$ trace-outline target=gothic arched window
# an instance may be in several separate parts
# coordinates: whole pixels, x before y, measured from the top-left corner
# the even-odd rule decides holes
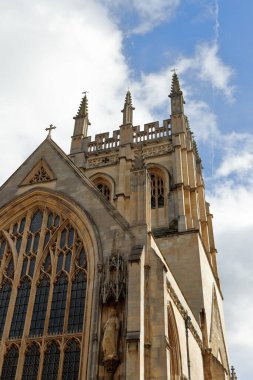
[[[163,176],[161,176],[155,172],[151,172],[153,173],[150,173],[151,183],[151,207],[152,209],[165,207],[164,206],[164,192],[165,194],[164,187],[164,181],[162,177]]]
[[[58,345],[55,341],[48,346],[48,347],[44,355],[43,371],[42,375],[42,379],[53,380],[57,380],[58,374],[59,363],[60,353]]]
[[[12,321],[10,331],[10,337],[13,338],[17,338],[22,336],[26,315],[27,308],[30,294],[30,281],[27,277],[21,284],[18,290]]]
[[[83,323],[85,310],[88,262],[84,245],[79,232],[70,221],[44,205],[37,208],[31,208],[18,218],[7,225],[0,232],[0,335],[2,351],[0,355],[0,363],[4,363],[0,370],[0,379],[15,379],[17,366],[18,366],[22,380],[33,380],[39,377],[53,380],[65,373],[65,378],[72,379],[78,379],[80,355],[80,348],[83,343]],[[42,338],[44,333],[48,335],[57,335],[57,341],[49,342],[45,348]],[[65,352],[61,349],[70,333],[73,338],[66,347]],[[24,352],[20,350],[24,356],[19,358],[19,348],[20,344],[28,349]],[[82,231],[82,237],[86,234],[85,227]],[[58,368],[60,362],[65,367]],[[6,333],[2,335],[5,328]]]
[[[38,372],[40,360],[40,349],[38,345],[34,343],[30,346],[27,349],[26,354],[25,352],[25,357],[23,369],[22,380],[33,380],[37,379]]]
[[[74,340],[70,340],[72,341],[68,342],[67,347],[65,350],[64,355],[63,369],[62,376],[62,380],[78,380],[79,369],[80,355],[80,349],[79,344]]]
[[[4,361],[2,369],[1,380],[15,380],[16,371],[17,367],[19,351],[17,347],[13,345],[8,351],[4,358]]]
[[[50,283],[49,278],[45,276],[37,285],[37,288],[35,300],[34,304],[32,317],[30,331],[30,336],[38,336],[43,334],[46,314],[48,302],[48,299],[50,287]]]

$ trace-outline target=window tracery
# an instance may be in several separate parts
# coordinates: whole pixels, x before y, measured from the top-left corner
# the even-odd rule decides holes
[[[164,206],[164,181],[162,177],[158,174],[156,172],[152,172],[150,175],[151,181],[151,207],[152,209],[165,207]]]
[[[107,200],[110,201],[110,188],[104,183],[99,183],[97,184],[96,185],[96,186],[100,192],[104,195]]]
[[[11,321],[10,326],[6,331],[7,338],[3,338],[3,344],[8,345],[9,338],[15,345],[5,356],[2,369],[0,367],[1,379],[15,379],[16,370],[19,358],[19,349],[17,348],[21,341],[25,341],[28,345],[21,367],[22,379],[27,380],[37,378],[39,366],[42,372],[42,378],[51,379],[57,379],[58,373],[63,373],[64,378],[78,379],[80,355],[80,345],[82,341],[87,282],[87,259],[85,249],[77,231],[70,222],[61,215],[44,207],[29,210],[22,216],[4,229],[4,233],[0,231],[0,338],[5,327],[5,323],[7,319]],[[57,335],[57,342],[50,343],[44,352],[39,346],[42,334]],[[64,352],[60,353],[59,344],[65,340],[64,335],[71,332],[78,340],[71,340]],[[64,365],[65,370],[58,370],[59,355],[63,355],[61,361]],[[15,289],[13,301],[13,306],[9,305],[13,289]],[[13,250],[5,235],[8,235],[13,242]]]

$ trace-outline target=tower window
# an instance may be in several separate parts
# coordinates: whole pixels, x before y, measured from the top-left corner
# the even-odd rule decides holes
[[[156,173],[151,173],[150,178],[151,176],[151,207],[152,209],[165,207],[164,206],[164,182],[161,176],[160,176]]]
[[[104,183],[100,183],[95,186],[99,189],[99,190],[105,197],[106,199],[110,201],[110,191],[109,187],[105,184]]]

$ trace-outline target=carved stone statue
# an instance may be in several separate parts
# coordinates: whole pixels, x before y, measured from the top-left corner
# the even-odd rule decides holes
[[[116,314],[116,310],[112,310],[109,315],[109,317],[107,321],[104,326],[104,333],[102,342],[103,356],[103,360],[104,362],[114,360],[118,361],[117,349],[118,343],[119,324],[119,320]]]

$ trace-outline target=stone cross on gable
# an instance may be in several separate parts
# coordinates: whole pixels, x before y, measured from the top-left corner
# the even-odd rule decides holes
[[[47,138],[51,138],[51,134],[52,130],[56,129],[56,127],[51,124],[50,125],[50,126],[44,130],[48,131],[48,133]]]

